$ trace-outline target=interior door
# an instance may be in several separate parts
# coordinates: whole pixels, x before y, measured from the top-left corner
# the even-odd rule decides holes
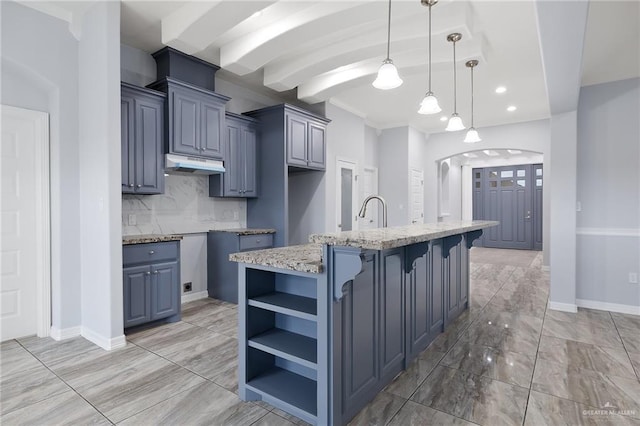
[[[360,198],[360,205],[369,195],[374,195],[378,193],[378,172],[377,168],[369,168],[365,167],[363,173],[362,185],[362,190]],[[376,201],[374,205],[369,206],[367,210],[364,218],[360,218],[359,223],[359,229],[372,229],[379,228],[379,203]]]
[[[357,174],[356,176],[357,167],[356,163],[345,160],[337,160],[337,174],[336,178],[337,186],[337,231],[349,231],[358,229],[357,214],[358,214],[357,197]]]
[[[424,174],[423,170],[412,169],[410,178],[411,186],[410,185],[411,195],[410,218],[411,224],[424,224]]]

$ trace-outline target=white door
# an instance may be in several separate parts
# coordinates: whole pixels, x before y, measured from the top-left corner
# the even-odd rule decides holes
[[[359,211],[358,200],[357,177],[357,164],[351,161],[338,159],[336,163],[336,191],[337,195],[336,202],[336,217],[337,231],[349,231],[358,229],[358,221],[357,215]]]
[[[48,199],[49,195],[48,178],[48,116],[44,113],[2,106],[0,164],[1,171],[0,240],[0,266],[2,279],[0,286],[0,340],[4,341],[9,339],[36,334],[42,335],[40,324],[44,315],[49,316],[49,311],[45,312],[38,308],[45,302],[45,285],[49,285],[48,235],[49,227]]]
[[[377,168],[371,168],[365,167],[363,172],[362,189],[360,200],[360,205],[369,195],[376,195],[378,192],[378,172]],[[377,201],[373,201],[371,205],[367,209],[365,218],[360,219],[359,229],[370,229],[379,228],[378,218],[379,204]]]
[[[422,170],[418,170],[412,169],[410,178],[411,186],[410,185],[411,195],[410,218],[411,224],[424,224],[424,174]]]

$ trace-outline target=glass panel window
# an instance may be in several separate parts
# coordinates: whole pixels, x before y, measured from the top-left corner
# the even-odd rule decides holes
[[[525,177],[525,170],[517,170],[517,177]]]
[[[517,180],[517,185],[520,187],[524,187],[526,186],[525,181],[526,180]]]
[[[513,186],[513,180],[502,180],[501,183],[501,187],[508,187]]]
[[[491,180],[490,185],[492,188],[496,188],[497,187],[497,183],[496,181],[492,181]]]
[[[489,173],[489,177],[492,178],[497,178],[498,176],[496,171],[492,171]]]
[[[481,183],[479,182],[475,182],[475,188],[477,189],[481,188]]]
[[[476,172],[475,175],[476,179],[480,179],[481,178],[481,174],[480,172]]]
[[[513,171],[502,171],[500,175],[501,178],[509,178],[513,177]]]
[[[536,169],[536,176],[542,176],[542,169]]]
[[[538,187],[542,187],[542,179],[536,179],[536,186]]]

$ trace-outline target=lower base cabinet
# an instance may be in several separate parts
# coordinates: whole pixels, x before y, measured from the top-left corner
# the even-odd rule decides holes
[[[168,322],[180,321],[180,287],[179,244],[178,240],[169,242],[128,245],[123,247],[123,277],[124,329],[163,319]]]

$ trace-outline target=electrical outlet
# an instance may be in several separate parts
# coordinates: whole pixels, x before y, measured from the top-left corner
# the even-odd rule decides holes
[[[129,214],[128,217],[128,224],[131,226],[133,226],[137,224],[136,217],[136,215],[134,214]]]
[[[183,291],[184,293],[191,292],[192,290],[192,282],[188,282],[183,284]]]
[[[628,279],[629,283],[634,284],[638,284],[638,274],[634,272],[630,272],[628,276],[629,277]]]

